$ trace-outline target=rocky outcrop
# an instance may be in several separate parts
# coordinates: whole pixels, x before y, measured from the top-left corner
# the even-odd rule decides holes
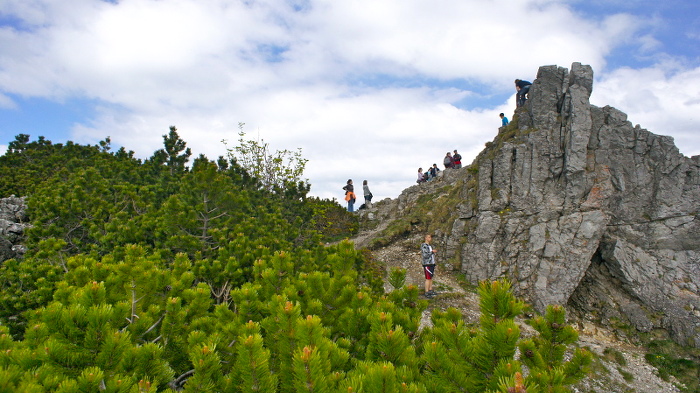
[[[27,223],[25,198],[12,196],[7,198],[0,198],[0,263],[8,259],[15,258],[24,254],[24,248],[20,243],[24,234],[24,230],[30,225]]]
[[[629,122],[625,114],[612,107],[599,108],[588,103],[594,82],[592,68],[575,62],[570,70],[555,66],[541,67],[530,91],[530,98],[524,107],[518,109],[510,125],[499,129],[499,134],[468,168],[446,171],[442,178],[432,184],[411,187],[403,192],[394,205],[397,216],[410,216],[418,206],[421,195],[444,196],[443,203],[452,203],[450,214],[439,219],[452,223],[440,233],[446,260],[455,262],[471,282],[502,277],[510,278],[519,294],[529,299],[541,311],[549,304],[566,304],[595,315],[603,321],[615,318],[641,331],[664,328],[679,344],[700,346],[700,156],[689,158],[680,154],[671,137],[656,135]]]

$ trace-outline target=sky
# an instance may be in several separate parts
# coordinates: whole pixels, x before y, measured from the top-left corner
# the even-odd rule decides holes
[[[458,149],[466,167],[497,134],[502,111],[510,118],[515,108],[513,79],[533,80],[540,65],[557,65],[569,68],[574,61],[593,66],[595,78],[591,103],[598,106],[610,105],[628,114],[628,120],[656,134],[672,136],[680,152],[687,156],[700,155],[700,0],[129,0],[0,0],[0,155],[17,134],[29,134],[34,141],[41,135],[55,143],[96,144],[109,136],[113,151],[122,146],[144,160],[163,147],[163,137],[173,125],[194,154],[216,159],[237,143],[240,123],[247,138],[270,144],[272,150],[302,150],[312,195],[343,200],[342,186],[351,178],[357,186],[367,179],[375,200],[394,198],[415,182],[417,168],[441,163],[446,152]]]

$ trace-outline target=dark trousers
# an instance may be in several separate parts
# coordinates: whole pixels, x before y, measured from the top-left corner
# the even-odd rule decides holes
[[[516,107],[520,107],[524,105],[526,100],[526,95],[529,91],[531,85],[527,85],[519,90],[516,95]]]

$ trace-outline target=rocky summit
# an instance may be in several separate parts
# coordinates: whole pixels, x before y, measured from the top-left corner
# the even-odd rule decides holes
[[[637,331],[664,334],[681,344],[700,348],[700,156],[686,157],[680,153],[671,137],[656,135],[628,121],[625,113],[608,106],[601,108],[591,105],[589,100],[593,87],[593,69],[589,66],[574,62],[570,70],[556,66],[544,66],[539,69],[525,106],[517,109],[510,124],[500,128],[498,134],[467,168],[444,170],[438,179],[406,189],[396,200],[387,201],[383,210],[365,217],[394,221],[379,237],[387,241],[400,229],[433,231],[445,264],[463,272],[471,283],[505,276],[513,282],[518,294],[526,298],[541,312],[549,304],[567,305],[575,311],[604,323],[616,323]]]

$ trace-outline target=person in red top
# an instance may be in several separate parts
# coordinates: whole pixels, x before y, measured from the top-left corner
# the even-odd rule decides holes
[[[458,169],[462,167],[461,158],[462,158],[460,154],[456,151],[458,150],[454,150],[454,155],[452,156],[453,160],[453,167],[456,169]]]

